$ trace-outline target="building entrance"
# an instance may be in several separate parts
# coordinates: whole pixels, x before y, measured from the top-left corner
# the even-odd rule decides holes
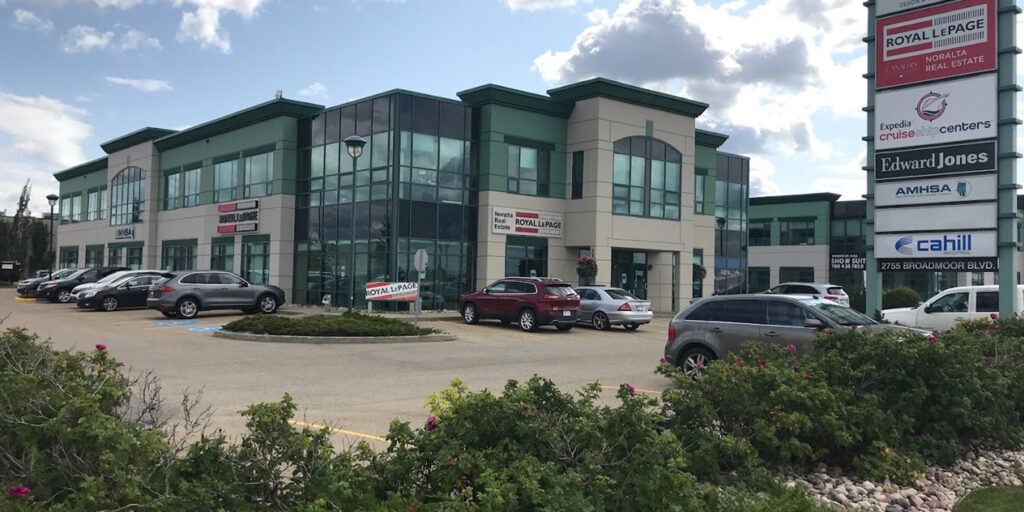
[[[612,249],[611,285],[628,291],[641,299],[647,299],[648,258],[646,252],[618,250]]]

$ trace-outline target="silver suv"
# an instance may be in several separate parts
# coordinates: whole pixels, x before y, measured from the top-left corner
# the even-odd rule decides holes
[[[823,283],[814,283],[789,282],[785,283],[781,283],[767,291],[766,293],[789,295],[806,295],[833,301],[848,307],[850,306],[850,299],[844,288],[839,285]]]
[[[266,314],[274,313],[285,301],[285,293],[281,288],[271,285],[252,284],[232,273],[220,271],[184,271],[177,273],[167,273],[162,275],[163,279],[159,280],[150,287],[146,303],[149,308],[158,310],[165,316],[189,319],[198,315],[199,311],[219,309],[240,309],[248,314],[258,312]]]
[[[704,298],[676,315],[669,324],[665,356],[667,362],[677,365],[689,376],[697,376],[704,365],[732,353],[738,353],[745,342],[756,340],[782,346],[794,345],[798,354],[810,350],[817,330],[827,329],[857,328],[870,331],[892,328],[902,330],[906,328],[880,324],[855,310],[824,299],[802,296],[752,294],[748,295],[729,295]]]

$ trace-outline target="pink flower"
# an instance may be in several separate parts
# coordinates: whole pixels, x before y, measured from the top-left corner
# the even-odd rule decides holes
[[[939,331],[937,330],[933,330],[931,331],[933,335],[938,335],[939,333]]]
[[[696,364],[696,368],[698,369],[702,369],[705,366],[703,362],[699,362]]]
[[[855,325],[851,325],[851,329],[853,330],[857,330],[858,326],[859,325],[853,324]]]
[[[16,498],[22,498],[30,494],[30,488],[20,485],[16,486],[9,487],[8,492],[11,497]]]
[[[427,420],[425,428],[429,431],[435,429],[437,425],[437,419],[435,415],[430,415]]]
[[[983,331],[981,334],[982,337],[986,337],[988,336],[988,332],[987,331]]]
[[[625,386],[628,390],[630,396],[634,396],[635,394],[635,390],[634,386],[628,384],[624,384],[624,388]]]
[[[763,367],[766,366],[767,362],[767,361],[763,359],[760,359],[757,361],[758,365]]]
[[[990,319],[995,320],[998,318],[998,314],[994,313],[991,313],[990,315]]]
[[[736,357],[735,360],[738,364],[738,362],[742,362],[743,361],[742,357]]]
[[[793,372],[798,371],[799,367],[796,365],[791,365],[790,368]]]
[[[786,347],[787,351],[788,349],[791,353],[795,354],[797,351],[795,345],[791,344]]]
[[[995,364],[995,362],[994,358],[990,357],[986,357],[985,360],[988,364]]]
[[[667,361],[665,357],[661,357],[663,358],[660,358],[659,362],[662,363],[666,363]]]
[[[808,374],[807,374],[804,376],[805,380],[813,380],[814,377],[812,375]]]
[[[738,365],[736,363],[732,363],[731,366],[731,368],[735,370],[738,369]]]
[[[103,351],[107,349],[106,345],[102,344],[99,344],[95,345],[96,350],[101,351]]]
[[[827,329],[823,329],[821,332],[822,335],[830,335],[830,331]]]
[[[927,340],[934,342],[938,339],[934,336],[928,336]]]

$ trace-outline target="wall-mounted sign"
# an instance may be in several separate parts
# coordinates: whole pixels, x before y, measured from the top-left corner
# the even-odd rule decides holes
[[[417,299],[419,288],[418,283],[412,282],[370,282],[366,284],[366,300],[384,300],[407,301],[413,301]]]
[[[996,66],[996,0],[963,0],[952,3],[877,20],[876,25],[876,88],[879,89],[994,70]]]
[[[259,210],[259,200],[247,200],[230,203],[218,204],[218,225],[217,229],[218,233],[240,233],[255,232],[258,230]]]
[[[876,0],[876,17],[880,17],[886,15],[939,3],[946,0]]]
[[[875,236],[875,251],[878,258],[914,259],[927,258],[974,258],[985,257],[989,258],[997,256],[997,240],[996,231],[951,231],[949,232],[881,234]]]
[[[876,207],[940,203],[952,203],[970,201],[995,201],[997,197],[997,176],[993,173],[988,174],[961,176],[946,178],[919,179],[904,181],[878,182],[875,187],[875,203]]]
[[[866,270],[866,258],[865,254],[846,253],[841,254],[830,254],[830,270]]]
[[[877,150],[890,149],[997,137],[996,88],[996,74],[986,75],[877,93],[875,104],[876,123],[875,130],[875,146]]]
[[[902,208],[876,208],[875,213],[875,220],[876,232],[900,232],[926,230],[939,228],[947,230],[986,229],[995,229],[997,224],[997,205],[995,201],[982,203],[951,204],[906,207]]]
[[[512,208],[492,207],[492,232],[500,234],[527,235],[559,238],[563,236],[563,216],[558,214],[539,212]]]
[[[899,271],[903,272],[916,271],[972,272],[993,272],[998,271],[998,258],[993,257],[989,258],[941,258],[919,259],[878,259],[878,271]]]
[[[135,239],[135,227],[133,226],[118,228],[115,230],[114,239],[117,240],[130,240]]]
[[[875,154],[875,168],[876,182],[891,179],[944,174],[992,171],[996,169],[997,157],[995,140],[880,153]]]

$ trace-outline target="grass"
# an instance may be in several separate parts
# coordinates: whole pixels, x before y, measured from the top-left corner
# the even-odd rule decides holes
[[[395,336],[414,336],[437,333],[435,329],[416,328],[405,321],[354,312],[347,312],[340,315],[321,315],[296,318],[290,318],[273,315],[253,315],[229,323],[222,328],[227,331],[260,334],[300,336],[343,336],[366,337]]]
[[[973,491],[966,496],[953,508],[953,512],[1024,512],[1024,487],[991,487]]]

